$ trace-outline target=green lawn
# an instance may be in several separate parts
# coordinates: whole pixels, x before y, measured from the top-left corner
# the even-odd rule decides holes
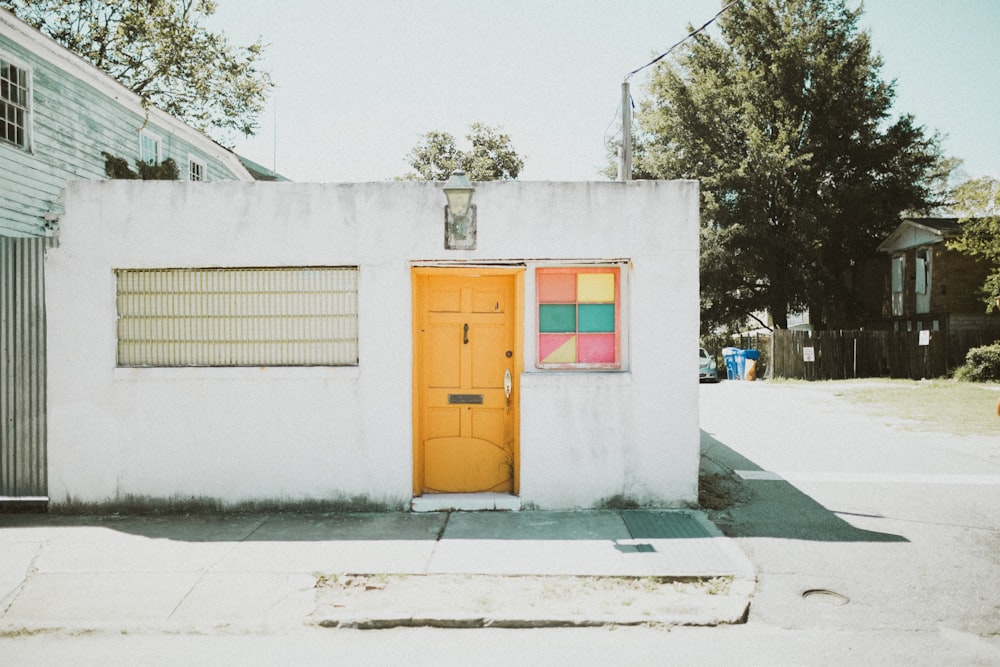
[[[881,415],[889,419],[911,424],[913,429],[940,431],[958,434],[985,435],[1000,434],[1000,417],[997,413],[997,404],[1000,399],[1000,385],[939,380],[923,381],[872,379],[834,383],[834,394],[843,397],[866,412]]]

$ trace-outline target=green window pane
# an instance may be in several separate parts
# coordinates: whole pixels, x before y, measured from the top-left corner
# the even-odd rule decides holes
[[[576,308],[575,304],[543,304],[539,306],[539,332],[544,333],[576,332]]]
[[[583,333],[604,332],[615,332],[615,308],[614,304],[579,304],[579,332]]]

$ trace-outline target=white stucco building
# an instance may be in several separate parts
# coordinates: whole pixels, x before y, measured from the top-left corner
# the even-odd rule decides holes
[[[51,502],[199,498],[234,506],[245,501],[287,503],[357,498],[404,509],[416,498],[438,502],[454,493],[489,493],[499,507],[586,508],[620,498],[655,507],[696,503],[699,448],[696,354],[698,327],[698,184],[691,181],[608,183],[495,182],[477,184],[475,249],[446,250],[442,185],[431,183],[306,184],[143,182],[72,182],[67,189],[58,247],[47,251],[49,493]]]

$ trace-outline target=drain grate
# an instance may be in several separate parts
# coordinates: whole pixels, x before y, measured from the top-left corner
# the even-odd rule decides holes
[[[614,548],[623,553],[652,553],[657,551],[651,544],[640,543],[638,544],[616,544]]]
[[[621,513],[624,521],[633,539],[683,539],[711,537],[703,525],[693,516],[687,512],[671,511],[628,510]]]

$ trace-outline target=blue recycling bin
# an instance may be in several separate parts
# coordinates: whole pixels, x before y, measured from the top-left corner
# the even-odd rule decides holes
[[[728,380],[739,380],[742,376],[740,365],[741,358],[739,354],[741,350],[731,347],[727,347],[722,349],[723,360],[726,367],[727,377]]]

